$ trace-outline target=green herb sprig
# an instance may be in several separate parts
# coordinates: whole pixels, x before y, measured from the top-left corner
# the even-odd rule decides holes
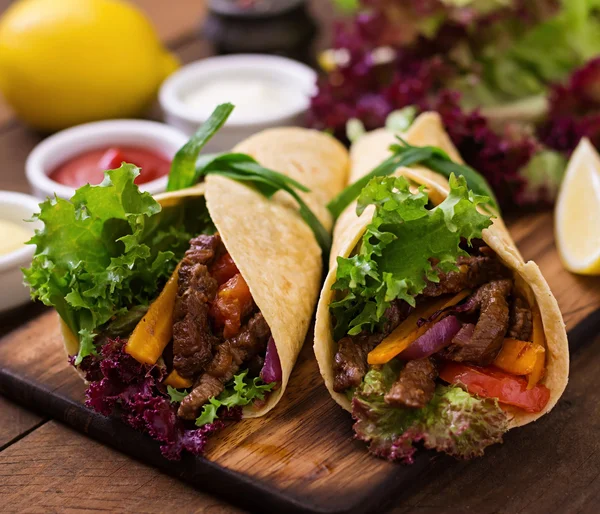
[[[232,153],[210,154],[199,156],[201,150],[215,133],[221,128],[233,110],[233,104],[223,104],[218,106],[209,118],[199,129],[189,142],[179,150],[173,161],[168,182],[167,191],[172,191],[193,186],[210,174],[220,175],[241,182],[248,183],[267,198],[271,198],[277,191],[285,191],[298,203],[300,215],[311,229],[326,259],[331,246],[331,236],[301,197],[298,192],[311,192],[308,188],[291,178],[287,176],[262,166],[255,159],[248,155],[240,153]]]
[[[168,181],[166,191],[174,191],[193,186],[195,182],[196,170],[196,161],[201,150],[221,127],[224,125],[234,108],[233,104],[229,103],[218,105],[206,122],[201,125],[197,131],[192,137],[176,154],[172,162],[171,169],[168,177]]]
[[[491,188],[483,176],[468,166],[454,162],[442,149],[431,146],[418,147],[410,144],[398,136],[399,143],[389,146],[392,155],[366,175],[349,186],[330,202],[327,207],[334,218],[339,217],[346,207],[359,196],[362,190],[372,178],[391,175],[400,167],[406,167],[419,164],[448,178],[453,174],[457,176],[464,176],[470,189],[476,194],[489,197],[491,206],[498,211],[497,201]]]

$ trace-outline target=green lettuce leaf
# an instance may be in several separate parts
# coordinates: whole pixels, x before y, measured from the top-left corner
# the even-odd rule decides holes
[[[218,397],[210,399],[208,404],[204,405],[203,409],[200,415],[196,420],[196,425],[201,426],[211,423],[218,418],[218,410],[222,407],[229,408],[242,407],[250,404],[256,400],[263,400],[267,392],[271,391],[276,384],[275,382],[264,384],[259,376],[252,379],[247,379],[248,369],[234,376],[232,381],[227,385],[225,389]]]
[[[354,429],[358,438],[368,443],[370,452],[390,460],[399,460],[411,463],[416,450],[415,443],[422,443],[425,448],[443,452],[458,458],[469,458],[482,455],[487,446],[502,442],[502,435],[508,430],[508,418],[496,401],[476,397],[471,395],[459,387],[438,385],[433,398],[426,407],[419,409],[393,407],[385,403],[384,394],[388,391],[398,375],[401,364],[395,360],[378,369],[373,369],[367,373],[361,386],[356,390],[352,404],[352,413],[355,420]]]
[[[554,201],[558,193],[559,187],[565,174],[568,162],[567,158],[562,154],[556,151],[543,149],[533,156],[524,168],[522,168],[519,172],[526,180],[527,187],[523,193],[523,198],[527,199],[545,198],[549,201]]]
[[[352,335],[360,333],[365,328],[372,330],[381,322],[384,313],[394,299],[402,299],[414,306],[416,296],[422,292],[426,285],[426,280],[439,281],[438,275],[432,266],[431,259],[437,259],[437,269],[446,272],[456,269],[457,257],[468,254],[459,247],[462,237],[469,242],[474,238],[481,238],[482,230],[491,225],[491,216],[478,211],[478,207],[490,201],[487,197],[476,195],[468,189],[465,178],[450,175],[450,194],[442,203],[431,209],[427,209],[429,198],[423,187],[414,193],[410,191],[410,185],[406,177],[382,177],[371,180],[363,189],[358,200],[357,213],[361,214],[370,204],[375,206],[374,215],[363,236],[357,252],[349,258],[338,257],[338,269],[333,289],[340,292],[341,297],[331,304],[330,308],[336,320],[335,336],[338,340],[347,333]]]
[[[467,107],[500,105],[534,95],[545,93],[548,84],[563,80],[575,69],[594,57],[600,55],[600,22],[597,11],[600,4],[597,0],[563,0],[560,7],[555,13],[542,15],[537,23],[529,24],[512,18],[505,21],[501,21],[490,28],[487,44],[483,44],[476,52],[475,58],[481,69],[481,81],[474,83],[471,76],[453,85],[463,92],[463,105]]]
[[[134,183],[140,169],[130,164],[123,164],[120,168],[107,171],[103,182],[97,186],[86,185],[78,189],[70,201],[59,198],[48,199],[40,205],[40,212],[36,217],[45,224],[28,243],[37,245],[31,268],[23,270],[25,281],[31,289],[32,298],[54,307],[80,341],[80,348],[76,364],[85,356],[96,353],[94,341],[100,327],[110,321],[123,316],[133,307],[147,305],[158,293],[189,245],[189,238],[203,231],[214,231],[202,199],[184,200],[177,206],[162,209],[149,193],[140,191]]]
[[[409,129],[413,123],[418,113],[418,110],[416,106],[411,105],[392,112],[387,116],[385,123],[385,129],[393,133],[402,133]]]
[[[167,393],[169,394],[171,403],[179,403],[190,393],[186,390],[181,390],[181,391],[171,386],[167,386]]]

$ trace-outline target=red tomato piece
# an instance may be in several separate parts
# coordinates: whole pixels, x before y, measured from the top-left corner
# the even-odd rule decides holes
[[[550,391],[545,385],[539,384],[531,389],[527,389],[528,382],[525,378],[505,373],[492,367],[483,368],[452,362],[445,362],[440,371],[440,378],[448,383],[464,385],[468,392],[486,398],[497,398],[500,403],[516,406],[527,412],[536,413],[542,411],[549,399]]]
[[[244,317],[248,315],[252,311],[254,304],[252,296],[248,287],[242,276],[238,273],[219,287],[216,298],[211,307],[210,312],[214,325],[218,328],[223,328],[223,336],[227,339],[236,335],[239,331]]]
[[[219,285],[219,286],[227,282],[237,274],[239,274],[239,271],[229,253],[225,253],[218,259],[212,265],[210,271],[212,277],[216,279]]]

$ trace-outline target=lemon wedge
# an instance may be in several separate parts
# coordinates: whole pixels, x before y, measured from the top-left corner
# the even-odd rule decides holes
[[[591,275],[600,274],[600,157],[594,147],[587,138],[583,138],[573,153],[567,167],[566,173],[559,191],[555,212],[555,228],[557,247],[564,266],[571,272]]]

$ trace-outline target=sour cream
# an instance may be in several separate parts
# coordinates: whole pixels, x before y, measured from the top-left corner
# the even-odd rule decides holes
[[[0,219],[0,255],[5,255],[23,247],[27,241],[31,238],[32,233],[19,224],[9,221]]]
[[[183,96],[183,101],[185,105],[195,112],[202,115],[209,115],[216,105],[226,102],[230,102],[236,106],[229,119],[230,121],[244,123],[270,118],[288,110],[305,107],[308,103],[308,96],[299,89],[282,81],[273,80],[266,76],[239,75],[241,76],[232,76],[212,77],[207,82],[199,83],[197,87]]]

